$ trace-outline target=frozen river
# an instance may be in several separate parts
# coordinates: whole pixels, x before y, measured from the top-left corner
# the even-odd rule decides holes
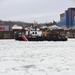
[[[64,41],[57,42],[59,41],[55,42],[51,41],[50,42],[46,41],[42,42],[27,42],[23,41],[7,40],[0,40],[0,75],[75,75],[75,39],[70,39],[67,41],[62,42]]]

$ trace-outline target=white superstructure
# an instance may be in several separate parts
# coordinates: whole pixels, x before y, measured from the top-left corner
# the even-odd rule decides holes
[[[42,31],[38,31],[32,30],[28,30],[27,32],[26,30],[26,35],[35,36],[41,36],[42,35]]]

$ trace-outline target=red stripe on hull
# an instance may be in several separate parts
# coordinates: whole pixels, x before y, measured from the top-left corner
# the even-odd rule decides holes
[[[28,41],[26,37],[23,35],[22,34],[22,38],[24,41]]]

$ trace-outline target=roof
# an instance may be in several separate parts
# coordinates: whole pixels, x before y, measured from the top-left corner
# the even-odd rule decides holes
[[[23,29],[22,26],[15,25],[11,28],[14,29]]]
[[[54,25],[50,27],[52,28],[50,29],[58,29],[61,28],[56,25]]]

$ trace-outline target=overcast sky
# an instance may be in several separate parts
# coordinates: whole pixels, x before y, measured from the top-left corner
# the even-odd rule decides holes
[[[37,21],[38,23],[42,23],[49,22],[54,21],[52,20],[59,21],[60,19],[60,14],[64,12],[67,8],[71,7],[75,7],[75,0],[0,0],[0,20],[2,20],[9,21],[9,20],[13,21],[17,21],[32,22]]]

